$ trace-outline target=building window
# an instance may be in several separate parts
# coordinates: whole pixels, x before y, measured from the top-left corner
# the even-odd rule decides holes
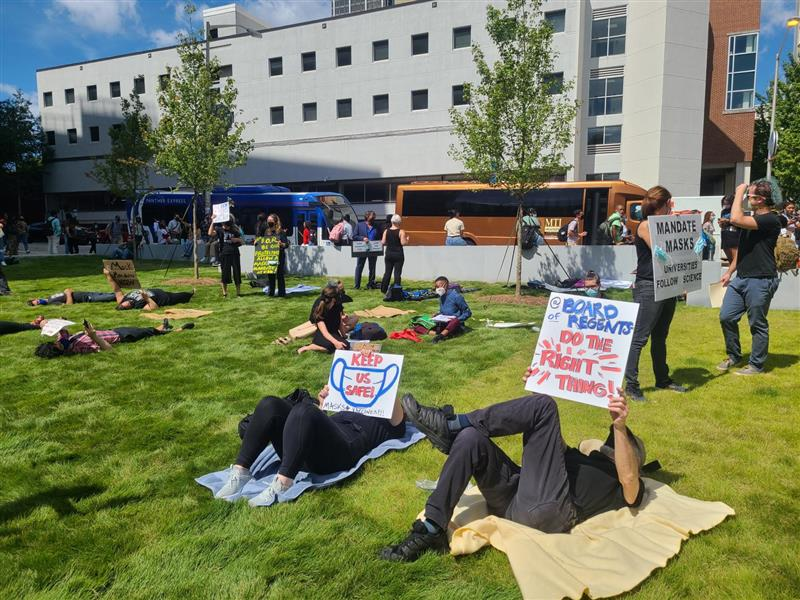
[[[340,47],[336,49],[336,63],[337,67],[348,66],[352,64],[352,57],[351,46],[346,46],[344,47]]]
[[[89,127],[90,137],[90,141],[93,142],[99,142],[100,140],[100,133],[99,126],[91,126]]]
[[[87,91],[87,99],[90,101],[96,101],[98,97],[97,94],[97,86],[95,85],[90,85],[86,87]]]
[[[283,70],[282,57],[273,57],[268,59],[268,68],[270,77],[279,76],[283,74]]]
[[[55,132],[53,131],[46,131],[45,134],[46,138],[46,142],[48,146],[55,146]]]
[[[587,174],[585,180],[588,181],[597,181],[620,180],[620,172],[608,172],[606,173],[597,173]]]
[[[588,145],[617,144],[621,143],[621,126],[617,125],[618,126],[593,127],[588,129]]]
[[[591,57],[598,57],[624,54],[625,50],[626,16],[605,19],[593,20],[591,34]]]
[[[134,78],[133,83],[134,92],[137,94],[144,94],[146,90],[145,85],[145,81],[143,76]]]
[[[548,94],[553,95],[561,94],[563,90],[564,80],[563,72],[557,72],[555,73],[551,73],[546,76],[543,81],[544,86],[547,90]]]
[[[69,144],[77,144],[77,130],[73,128],[74,129],[67,129],[67,133],[68,141]]]
[[[69,89],[65,89],[65,103],[67,104],[71,104],[75,103],[75,95],[74,90],[75,89],[71,88]]]
[[[428,53],[428,33],[412,35],[411,40],[412,51],[412,55],[423,55]]]
[[[379,95],[373,95],[373,115],[383,114],[387,114],[389,111],[389,98],[388,94],[383,94]]]
[[[465,48],[469,48],[471,44],[471,26],[464,26],[462,27],[453,28],[453,49]]]
[[[316,52],[307,52],[301,54],[302,67],[302,71],[305,72],[312,71],[316,70]]]
[[[271,125],[279,125],[284,123],[284,106],[275,106],[270,108],[270,121]]]
[[[222,78],[228,78],[233,76],[233,72],[232,65],[221,65],[217,72],[217,79]]]
[[[52,92],[44,92],[43,97],[43,104],[45,107],[49,107],[53,105],[53,97]]]
[[[620,114],[622,111],[623,77],[612,77],[601,79],[590,79],[589,86],[589,116],[594,116],[614,114]]]
[[[117,82],[110,82],[110,97],[114,98],[122,96],[121,95],[120,82],[116,81]]]
[[[412,111],[427,110],[428,108],[428,90],[427,89],[423,90],[416,90],[411,92],[411,107]]]
[[[758,33],[735,35],[729,37],[727,83],[726,110],[749,109],[754,107],[756,58],[758,49]]]
[[[469,104],[464,83],[463,84],[452,86],[452,102],[453,106],[458,106],[465,105]]]
[[[209,31],[209,38],[212,39],[218,39],[219,37],[219,32],[218,28],[210,28]]]
[[[303,119],[304,122],[311,122],[317,120],[317,106],[316,101],[312,103],[304,103],[302,107]]]
[[[379,41],[374,41],[372,47],[373,45],[373,62],[388,60],[389,56],[389,40],[381,40]]]
[[[122,131],[123,127],[123,123],[116,123],[111,125],[110,131],[114,130],[113,131],[118,133]]]
[[[544,13],[544,19],[551,27],[554,33],[565,32],[565,9],[561,9],[563,10],[548,11]]]
[[[337,118],[350,118],[352,115],[352,99],[348,98],[349,99],[337,99]]]

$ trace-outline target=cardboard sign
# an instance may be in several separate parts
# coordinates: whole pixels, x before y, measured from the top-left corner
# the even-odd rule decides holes
[[[378,240],[371,241],[363,240],[358,241],[354,240],[351,247],[351,256],[354,257],[377,256],[382,256],[384,250],[382,242]]]
[[[702,232],[701,214],[687,214],[685,215],[675,215],[653,216],[648,218],[649,228],[653,253],[653,268],[655,291],[655,300],[659,301],[681,295],[685,292],[700,290],[702,286],[702,258],[694,252],[694,248]],[[668,258],[659,257],[656,248],[662,249]]]
[[[230,221],[230,202],[221,202],[223,203],[214,204],[212,207],[212,215],[213,223],[222,223]]]
[[[330,391],[322,409],[336,412],[343,411],[352,411],[379,418],[390,418],[394,408],[404,356],[398,355],[337,350],[334,355],[328,383]]]
[[[254,243],[255,247],[253,265],[253,273],[260,275],[276,274],[278,270],[280,255],[280,240],[278,236],[263,236],[255,238]]]
[[[557,293],[552,292],[531,365],[532,371],[524,389],[536,392],[605,408],[608,404],[608,398],[621,387],[639,306],[635,303],[624,302]]]
[[[708,287],[710,304],[711,308],[721,308],[723,301],[726,291],[726,287],[723,287],[721,283],[717,282],[712,284]]]
[[[121,288],[138,289],[141,285],[136,274],[134,263],[132,260],[115,260],[103,260],[104,268],[108,270],[113,278]]]
[[[42,327],[41,332],[41,336],[54,336],[58,334],[61,330],[71,325],[74,325],[75,323],[71,321],[63,319],[48,319],[44,326]]]

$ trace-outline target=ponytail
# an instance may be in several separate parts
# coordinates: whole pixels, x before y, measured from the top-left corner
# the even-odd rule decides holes
[[[654,186],[648,190],[642,204],[642,210],[643,220],[655,214],[660,210],[671,200],[672,196],[668,190],[662,186]]]

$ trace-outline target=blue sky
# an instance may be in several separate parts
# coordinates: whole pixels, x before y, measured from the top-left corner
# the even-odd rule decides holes
[[[37,108],[35,70],[39,68],[81,61],[173,44],[177,33],[187,28],[181,0],[0,0],[0,99],[5,98],[19,88],[35,102]],[[762,0],[762,16],[758,71],[758,92],[764,92],[773,74],[774,58],[785,29],[785,20],[796,12],[796,0]],[[330,0],[239,0],[239,4],[256,16],[275,26],[330,16]],[[208,0],[195,2],[199,9],[227,4],[233,0]],[[788,35],[785,48],[791,48],[791,35]]]

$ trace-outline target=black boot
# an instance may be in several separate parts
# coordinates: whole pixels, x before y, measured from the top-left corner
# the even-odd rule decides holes
[[[448,420],[454,417],[452,407],[448,405],[442,408],[426,407],[419,404],[411,394],[405,394],[401,401],[406,417],[421,431],[425,434],[433,446],[445,454],[449,454],[452,443],[455,436],[448,426]]]
[[[441,553],[449,552],[447,536],[444,530],[439,530],[435,533],[430,533],[422,521],[416,520],[413,524],[410,532],[406,538],[399,544],[387,547],[381,550],[379,557],[384,560],[403,562],[414,562],[424,551],[431,550]]]

